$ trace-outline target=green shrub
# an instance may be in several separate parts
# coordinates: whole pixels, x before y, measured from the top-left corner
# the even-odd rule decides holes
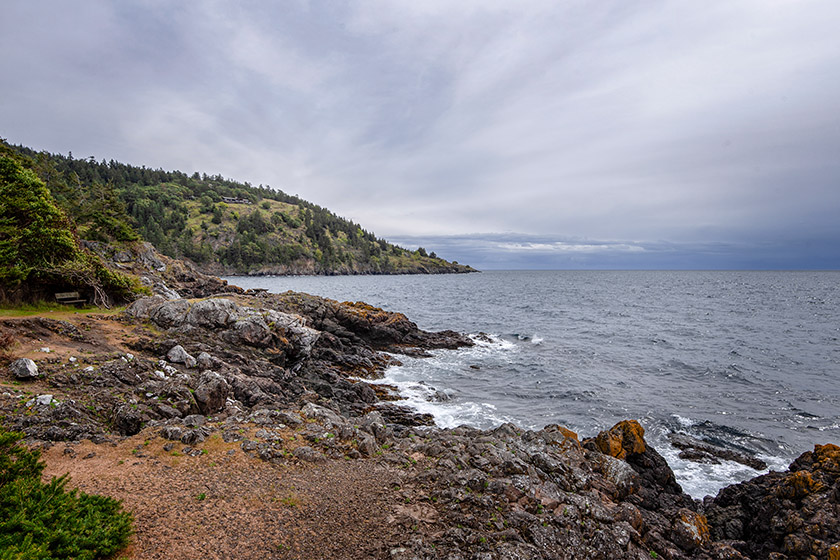
[[[60,559],[91,560],[109,555],[125,547],[131,532],[131,514],[123,511],[120,502],[112,498],[82,493],[77,490],[66,490],[67,475],[52,479],[48,484],[41,481],[44,464],[39,459],[40,455],[19,444],[20,434],[0,430],[0,560],[37,560]]]

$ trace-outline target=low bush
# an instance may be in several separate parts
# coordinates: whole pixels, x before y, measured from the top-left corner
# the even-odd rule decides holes
[[[91,560],[107,556],[125,547],[132,530],[132,515],[122,510],[121,502],[111,498],[66,489],[67,475],[53,479],[47,483],[40,481],[45,466],[38,451],[31,451],[19,443],[22,435],[0,429],[0,560],[41,560],[56,559]]]

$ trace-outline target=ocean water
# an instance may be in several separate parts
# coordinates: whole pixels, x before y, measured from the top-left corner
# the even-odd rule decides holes
[[[473,335],[478,343],[472,348],[436,351],[431,359],[400,358],[404,365],[389,369],[384,381],[398,386],[414,408],[434,415],[439,425],[489,428],[508,421],[533,430],[555,422],[589,437],[623,419],[638,419],[645,428],[647,440],[668,460],[684,490],[696,498],[715,493],[724,485],[754,477],[760,472],[728,460],[715,465],[682,461],[666,436],[681,433],[761,457],[776,471],[816,444],[840,442],[840,272],[638,271],[493,271],[467,275],[318,277],[234,277],[227,280],[244,288],[259,287],[275,292],[296,290],[344,301],[364,301],[387,310],[403,312],[425,330],[453,329]]]

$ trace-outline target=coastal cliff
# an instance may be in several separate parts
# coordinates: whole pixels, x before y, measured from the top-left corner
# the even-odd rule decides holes
[[[472,340],[456,332],[425,333],[406,317],[357,302],[340,302],[300,293],[250,293],[148,251],[110,258],[149,286],[156,295],[137,300],[120,313],[56,313],[0,321],[4,366],[0,383],[0,410],[8,427],[25,434],[27,443],[44,450],[49,475],[69,472],[77,487],[122,499],[135,516],[138,531],[125,555],[130,558],[325,558],[461,559],[636,558],[703,559],[840,557],[838,511],[840,448],[827,444],[800,456],[785,473],[771,473],[729,488],[701,503],[684,494],[663,457],[644,440],[644,427],[631,419],[586,439],[557,424],[532,432],[507,423],[491,430],[436,428],[432,418],[401,405],[396,389],[372,381],[403,355],[420,356],[432,349],[471,346]]]

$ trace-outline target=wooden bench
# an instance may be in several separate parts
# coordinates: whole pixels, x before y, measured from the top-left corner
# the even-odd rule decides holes
[[[55,298],[58,303],[63,304],[80,306],[86,303],[88,301],[80,296],[79,292],[65,292],[61,293],[55,293]]]

